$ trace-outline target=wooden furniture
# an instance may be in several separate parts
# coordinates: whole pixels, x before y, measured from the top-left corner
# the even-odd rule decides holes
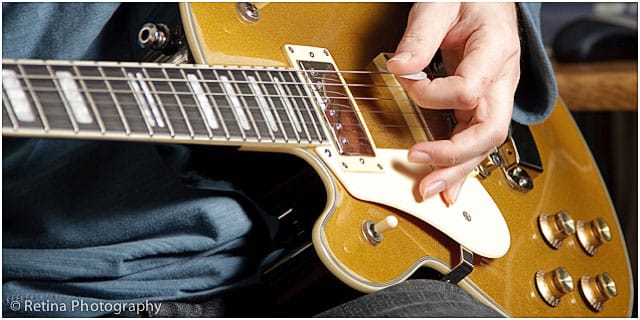
[[[628,61],[573,63],[555,63],[554,67],[559,89],[559,93],[571,111],[638,111],[638,79],[637,74],[638,68],[636,60]]]

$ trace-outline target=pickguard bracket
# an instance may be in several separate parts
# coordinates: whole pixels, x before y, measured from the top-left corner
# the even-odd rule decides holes
[[[456,284],[468,276],[474,269],[473,263],[474,257],[473,253],[467,249],[460,245],[460,253],[461,259],[458,265],[457,265],[447,274],[442,277],[441,280],[442,281],[454,284]]]

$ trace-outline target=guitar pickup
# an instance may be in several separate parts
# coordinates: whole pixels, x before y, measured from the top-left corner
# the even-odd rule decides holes
[[[376,148],[370,133],[366,126],[359,108],[345,80],[335,64],[328,50],[321,48],[293,45],[285,45],[284,51],[291,65],[298,70],[301,81],[305,83],[310,95],[314,98],[319,112],[325,121],[325,129],[333,140],[333,148],[327,147],[322,147],[321,156],[329,158],[338,158],[341,170],[353,172],[367,172],[380,173],[385,171],[376,158]]]
[[[503,173],[509,186],[521,192],[527,192],[533,188],[533,181],[534,177],[543,172],[542,162],[534,139],[529,128],[516,122],[512,122],[510,129],[509,135],[504,143],[488,156],[477,168],[478,174],[481,178],[485,178],[491,175],[492,171],[499,167]]]

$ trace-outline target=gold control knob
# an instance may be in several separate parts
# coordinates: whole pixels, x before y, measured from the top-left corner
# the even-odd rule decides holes
[[[607,223],[601,218],[597,218],[589,222],[578,220],[576,224],[576,231],[578,240],[585,251],[590,255],[595,255],[599,246],[611,240],[611,232]]]
[[[552,215],[548,215],[544,213],[541,214],[538,219],[540,230],[547,243],[555,249],[559,248],[562,244],[563,239],[574,234],[576,230],[574,221],[568,213],[564,211],[561,211]]]
[[[566,294],[574,290],[574,284],[572,276],[569,273],[564,267],[558,267],[550,272],[546,272],[542,270],[536,271],[535,278],[536,288],[546,303],[555,308],[560,302],[560,298]]]
[[[604,272],[594,277],[582,276],[580,280],[580,289],[583,296],[591,307],[596,311],[601,311],[605,302],[617,295],[617,290],[616,285],[612,277],[608,273]]]

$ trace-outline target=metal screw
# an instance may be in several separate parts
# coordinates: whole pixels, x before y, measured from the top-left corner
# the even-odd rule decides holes
[[[525,187],[529,185],[529,180],[526,178],[523,177],[519,179],[519,182],[518,182],[521,187]]]
[[[502,160],[498,153],[496,152],[490,154],[491,161],[497,166],[501,166],[502,164]]]
[[[243,19],[248,22],[253,23],[257,23],[260,18],[259,10],[258,9],[253,3],[249,2],[240,2],[237,4],[237,8],[238,12]]]

